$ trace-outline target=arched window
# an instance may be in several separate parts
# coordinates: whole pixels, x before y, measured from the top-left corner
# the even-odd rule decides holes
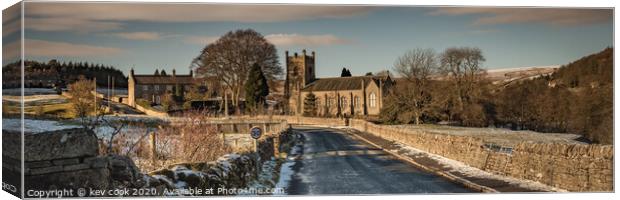
[[[347,98],[343,96],[340,98],[340,105],[342,109],[346,108],[348,104],[347,103]]]
[[[333,98],[329,97],[328,97],[326,101],[326,105],[328,108],[332,106],[333,102]]]
[[[372,108],[376,107],[376,95],[373,91],[371,94],[370,92],[369,99],[370,107],[374,107]]]

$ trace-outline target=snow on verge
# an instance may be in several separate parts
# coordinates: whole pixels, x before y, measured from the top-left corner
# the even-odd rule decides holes
[[[436,161],[446,167],[451,168],[450,172],[460,172],[469,176],[480,178],[501,180],[513,185],[518,185],[518,186],[534,190],[552,191],[559,192],[569,192],[565,190],[547,185],[535,181],[529,180],[525,180],[494,174],[468,165],[464,163],[433,154],[399,143],[397,144],[400,148],[407,151],[406,155],[411,156],[425,156],[430,158]]]
[[[302,152],[303,147],[303,143],[297,143],[296,145],[292,147],[290,153],[287,157],[286,162],[284,162],[281,166],[280,170],[279,179],[275,186],[275,188],[287,188],[290,186],[290,182],[295,172],[293,168],[296,162],[300,157]],[[288,194],[286,190],[284,190],[284,194],[281,195],[283,195]]]
[[[54,131],[66,129],[77,128],[81,126],[64,124],[58,121],[48,120],[42,120],[24,119],[24,131],[28,133],[39,133],[49,131]],[[17,131],[17,132],[21,131],[21,119],[15,118],[2,118],[2,130]]]
[[[280,172],[280,176],[275,188],[288,188],[291,180],[294,173],[293,166],[296,162],[293,160],[288,160],[287,158],[287,161],[281,165]],[[285,195],[289,193],[285,190],[283,195]]]

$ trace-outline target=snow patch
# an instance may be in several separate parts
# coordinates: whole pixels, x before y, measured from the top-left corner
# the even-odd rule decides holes
[[[275,188],[288,188],[292,179],[293,174],[295,173],[293,169],[293,165],[295,164],[295,161],[287,160],[287,162],[286,162],[281,165],[280,172],[280,176],[278,181],[276,184]],[[288,194],[286,193],[288,192],[284,191],[285,194]]]
[[[24,128],[24,132],[29,133],[40,133],[50,131],[54,131],[68,129],[77,128],[81,128],[81,126],[75,125],[65,124],[59,121],[48,120],[44,120],[24,119],[23,122]],[[22,119],[14,118],[2,118],[2,129],[12,131],[21,132]]]
[[[524,180],[495,174],[473,167],[461,162],[443,157],[438,155],[429,153],[400,143],[396,144],[403,150],[407,151],[406,155],[419,157],[420,156],[425,156],[430,158],[436,161],[441,164],[445,167],[451,168],[450,172],[459,172],[467,175],[468,176],[480,178],[501,180],[513,185],[518,185],[518,186],[534,190],[552,191],[559,192],[568,192],[568,191],[558,188],[543,184],[539,182],[528,180]]]

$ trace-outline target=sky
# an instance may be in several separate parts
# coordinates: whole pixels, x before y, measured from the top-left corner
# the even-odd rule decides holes
[[[254,29],[276,46],[283,68],[285,51],[301,53],[302,49],[316,52],[316,72],[318,77],[328,77],[339,76],[342,68],[346,67],[355,75],[392,69],[396,59],[408,50],[416,48],[431,48],[439,53],[448,47],[479,47],[487,61],[482,64],[487,69],[494,69],[533,66],[561,65],[613,46],[613,9],[482,7],[345,6],[260,5],[190,4],[118,3],[63,3],[27,2],[25,6],[24,30],[26,59],[44,61],[55,59],[66,62],[86,61],[115,66],[127,74],[132,67],[139,74],[151,74],[157,69],[169,71],[176,69],[178,73],[188,73],[192,59],[199,55],[201,49],[227,32],[239,29]],[[3,64],[19,58],[20,19],[18,13],[10,9],[3,11]]]

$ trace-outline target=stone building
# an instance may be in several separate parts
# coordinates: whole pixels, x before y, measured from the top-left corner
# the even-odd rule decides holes
[[[286,78],[284,87],[285,97],[288,102],[288,113],[295,115],[299,115],[303,114],[304,100],[309,93],[313,93],[317,98],[316,104],[317,108],[318,116],[342,116],[365,115],[378,115],[383,104],[383,100],[387,91],[394,83],[389,75],[381,76],[364,76],[321,78],[316,78],[315,72],[316,68],[315,63],[316,55],[314,51],[309,56],[304,49],[301,55],[294,53],[291,57],[286,50]]]
[[[160,73],[157,69],[153,75],[140,75],[134,74],[134,70],[132,68],[128,79],[128,105],[136,107],[136,99],[144,99],[156,104],[160,104],[165,94],[176,94],[177,90],[177,87],[181,87],[182,94],[188,91],[194,79],[192,70],[188,75],[182,75],[176,74],[176,70],[172,70],[172,75],[168,75],[163,69]]]

